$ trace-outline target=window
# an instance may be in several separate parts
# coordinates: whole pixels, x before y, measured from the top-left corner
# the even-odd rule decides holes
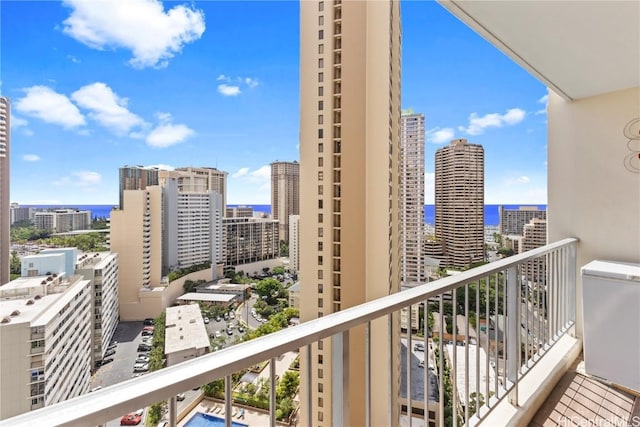
[[[318,242],[318,251],[322,251],[323,249],[323,242]]]
[[[318,284],[318,293],[321,294],[323,293],[323,284]]]
[[[323,306],[323,300],[322,298],[318,298],[317,305],[318,308],[322,308]],[[318,274],[320,275],[321,270],[319,270]]]
[[[318,174],[318,180],[321,181],[323,180],[323,171],[319,171]]]
[[[323,54],[324,52],[324,44],[319,44],[318,47],[318,54]]]
[[[323,167],[323,159],[324,158],[320,157],[318,159],[318,167]]]
[[[324,66],[324,60],[325,59],[322,58],[318,59],[318,66],[319,68],[323,68]]]
[[[322,379],[323,377],[323,369],[318,369],[318,378]]]
[[[317,360],[318,360],[318,364],[323,364],[323,355],[319,354]]]
[[[318,38],[319,40],[323,40],[324,36],[324,32],[323,30],[319,30],[318,34]]]
[[[323,106],[324,104],[322,100],[321,100],[319,101],[318,102],[318,110],[323,110]]]
[[[323,406],[323,398],[319,397],[318,400],[318,407],[322,408]],[[319,361],[319,363],[323,363],[321,362]]]
[[[323,265],[323,258],[322,256],[318,256],[318,265]]]
[[[324,9],[324,1],[320,1],[318,4],[318,11],[322,12]]]
[[[320,227],[318,229],[318,237],[323,237],[323,229],[324,228]]]
[[[323,138],[323,129],[318,129],[318,138],[321,139]]]
[[[323,78],[324,76],[323,72],[319,72],[318,75],[318,82],[323,82]]]
[[[323,223],[323,215],[324,214],[320,213],[318,215],[318,221],[319,223]]]
[[[319,115],[318,116],[318,124],[323,124],[323,115],[321,114]]]
[[[318,152],[321,153],[323,152],[323,143],[319,143],[318,146]]]
[[[323,96],[323,88],[324,87],[320,86],[318,88],[318,96]]]
[[[318,392],[322,393],[323,391],[323,383],[318,383]]]
[[[318,25],[323,25],[324,23],[324,16],[320,15],[322,16],[319,16],[318,23]]]
[[[322,195],[323,193],[323,185],[319,185],[318,188],[318,195]]]

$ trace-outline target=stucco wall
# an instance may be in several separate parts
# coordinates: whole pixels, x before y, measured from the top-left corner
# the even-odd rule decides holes
[[[640,87],[569,102],[550,92],[548,108],[548,235],[550,243],[570,236],[579,238],[577,261],[578,268],[595,259],[640,262],[640,173],[631,171],[625,167],[625,158],[632,153],[629,148],[629,138],[622,133],[628,123],[640,117]],[[582,313],[580,276],[578,278],[578,313]],[[640,151],[640,140],[635,140],[635,146]]]

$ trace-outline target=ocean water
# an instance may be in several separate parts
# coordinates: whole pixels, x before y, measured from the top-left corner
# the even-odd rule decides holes
[[[75,208],[83,210],[91,210],[93,219],[100,217],[108,217],[110,212],[114,205],[28,205],[23,205],[38,208]],[[490,205],[485,205],[485,225],[490,225],[495,226],[499,225],[499,208],[501,205],[495,204]],[[247,206],[252,208],[257,212],[271,213],[271,206],[268,204],[257,204],[253,205],[249,204],[243,205],[231,204],[227,207]],[[425,223],[434,224],[435,220],[435,205],[425,205],[424,209],[425,219]],[[548,205],[506,205],[505,203],[504,207],[508,209],[517,209],[521,206],[535,206],[541,210],[546,210]]]

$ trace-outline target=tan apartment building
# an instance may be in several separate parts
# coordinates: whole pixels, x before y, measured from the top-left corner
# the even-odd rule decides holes
[[[125,166],[119,169],[119,205],[122,210],[124,206],[124,190],[142,190],[147,188],[147,186],[158,185],[158,175],[159,169],[156,167],[147,167],[138,165],[136,166]]]
[[[88,392],[90,387],[92,330],[91,313],[91,283],[80,276],[65,276],[64,271],[64,254],[57,254],[59,268],[49,271],[49,275],[43,274],[15,279],[0,288],[0,388],[0,420],[76,397]],[[46,255],[50,262],[51,255]]]
[[[300,64],[301,88],[300,116],[301,188],[300,219],[301,317],[303,322],[320,317],[399,291],[400,274],[399,253],[399,201],[400,71],[400,9],[398,1],[305,1],[300,3],[301,23]],[[309,414],[315,426],[362,425],[366,417],[363,395],[365,391],[364,330],[358,327],[350,332],[346,359],[331,357],[340,353],[342,344],[327,338],[312,347],[311,381],[301,383],[302,396],[310,393],[310,407],[302,401],[302,420]],[[371,418],[386,425],[397,425],[399,421],[398,390],[399,360],[389,361],[388,354],[398,360],[399,318],[389,325],[386,321],[372,323],[371,346],[371,388],[382,392],[372,394]],[[342,378],[348,379],[349,389],[343,389],[332,382]],[[345,401],[349,401],[349,411],[341,411]]]
[[[547,219],[533,218],[524,227],[523,232],[523,236],[519,243],[519,254],[536,248],[542,247],[547,244]],[[529,282],[542,282],[546,276],[546,263],[544,259],[539,258],[528,262],[523,273]]]
[[[541,210],[536,206],[521,206],[517,209],[511,209],[500,206],[499,212],[500,220],[500,233],[503,235],[523,235],[524,226],[530,222],[534,218],[545,219],[547,218],[547,214],[546,210]]]
[[[225,216],[229,218],[250,218],[254,217],[254,212],[253,207],[249,206],[237,206],[235,207],[227,207]]]
[[[162,192],[161,186],[150,186],[143,190],[125,191],[124,196],[125,209],[111,210],[110,220],[111,224],[110,238],[112,251],[119,254],[119,300],[121,320],[132,320],[147,317],[138,311],[140,301],[138,292],[142,289],[148,290],[160,284],[162,269]]]
[[[300,214],[300,165],[297,161],[289,162],[276,162],[271,163],[271,212],[272,218],[279,221],[279,230],[280,238],[288,243],[289,241],[289,215],[296,215]]]
[[[455,139],[447,146],[437,150],[435,156],[435,236],[442,249],[444,266],[459,268],[465,268],[476,262],[484,260],[484,151],[481,145],[469,144],[466,139]]]
[[[74,209],[56,209],[40,212],[36,212],[34,216],[34,224],[36,228],[52,232],[61,233],[79,230],[86,230],[90,228],[92,223],[92,215],[91,211]]]
[[[291,215],[289,218],[289,262],[289,267],[292,272],[298,272],[300,268],[300,215]]]
[[[0,96],[0,286],[8,282],[10,276],[9,272],[10,246],[10,115],[10,103],[8,98]]]
[[[414,286],[426,280],[423,266],[424,218],[424,165],[425,123],[423,114],[415,113],[411,109],[402,112],[399,152],[400,156],[400,240],[401,286],[406,287]]]

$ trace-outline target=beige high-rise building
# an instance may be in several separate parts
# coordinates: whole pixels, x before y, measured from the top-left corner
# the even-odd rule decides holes
[[[435,156],[435,232],[436,238],[441,245],[444,256],[443,262],[446,267],[465,268],[476,262],[484,261],[484,151],[481,145],[469,144],[466,139],[457,139],[452,141],[450,145],[437,150]]]
[[[424,216],[424,158],[425,128],[424,115],[415,113],[411,110],[405,110],[401,117],[400,150],[400,242],[401,282],[402,286],[413,286],[426,280],[423,266]]]
[[[528,223],[523,226],[523,236],[519,243],[519,253],[521,253],[541,247],[547,244],[547,219],[533,218]],[[524,273],[527,281],[534,282],[541,282],[545,280],[546,276],[546,263],[544,258],[537,258],[526,263],[525,269]]]
[[[511,209],[500,206],[499,214],[500,216],[500,233],[503,235],[523,235],[524,226],[529,223],[531,219],[535,218],[546,219],[546,210],[540,210],[535,206],[521,206],[517,209]]]
[[[271,163],[271,210],[272,218],[279,221],[279,234],[281,239],[289,244],[289,215],[298,215],[300,212],[300,166],[297,161],[289,162],[277,162]]]
[[[399,1],[301,1],[301,66],[300,139],[301,161],[300,215],[301,317],[305,321],[326,315],[399,291],[400,275],[399,252],[399,168],[401,34]],[[341,354],[341,344],[327,339],[312,347],[311,381],[301,383],[302,395],[311,394],[311,407],[302,401],[302,420],[309,415],[316,426],[362,425],[367,416],[363,396],[365,392],[365,337],[363,328],[355,328],[349,335],[346,363],[332,354]],[[371,414],[373,423],[395,426],[399,423],[399,352],[399,317],[390,326],[386,320],[373,322],[371,328],[371,389],[381,391],[372,395]],[[348,391],[340,388],[342,378],[348,378]],[[349,401],[349,413],[342,412],[343,402]]]
[[[9,270],[10,230],[10,103],[8,98],[0,96],[0,286],[8,282],[10,277]]]
[[[119,205],[120,209],[124,209],[124,190],[139,190],[146,189],[147,186],[158,185],[158,177],[159,169],[156,167],[148,167],[138,165],[134,166],[125,166],[119,169]]]
[[[132,190],[124,192],[124,209],[112,210],[110,216],[110,242],[112,252],[119,253],[119,300],[121,320],[137,319],[141,317],[135,311],[139,304],[139,292],[141,288],[147,289],[160,284],[162,268],[162,192],[161,186],[150,186],[143,190]]]
[[[300,222],[300,215],[291,215],[289,218],[289,234],[290,238],[289,245],[289,258],[290,262],[289,266],[291,271],[297,273],[300,268],[300,234],[299,230]]]

